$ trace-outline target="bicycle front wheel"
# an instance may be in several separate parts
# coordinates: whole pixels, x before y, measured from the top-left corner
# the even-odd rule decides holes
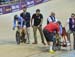
[[[17,30],[16,32],[16,40],[17,44],[20,44],[20,34]]]

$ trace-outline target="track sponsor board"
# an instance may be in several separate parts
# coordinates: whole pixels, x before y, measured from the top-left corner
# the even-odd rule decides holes
[[[9,5],[3,6],[1,7],[0,5],[0,15],[5,14],[6,14],[18,11],[23,9],[24,6],[29,7],[31,7],[44,2],[47,2],[49,0],[22,0],[22,1],[16,4]]]

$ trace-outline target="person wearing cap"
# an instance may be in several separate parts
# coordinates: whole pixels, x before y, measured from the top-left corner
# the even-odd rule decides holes
[[[27,42],[29,45],[30,41],[30,21],[31,17],[29,12],[27,12],[27,7],[23,7],[23,12],[19,15],[23,18],[24,22],[23,20],[23,25],[25,25],[27,34],[27,38],[28,42]]]
[[[32,16],[31,23],[33,28],[34,36],[34,43],[32,44],[37,44],[38,43],[37,40],[37,34],[36,36],[37,28],[39,30],[41,37],[41,41],[45,46],[44,38],[42,30],[42,26],[43,16],[40,12],[40,9],[36,9],[36,14],[35,12]],[[34,24],[32,24],[32,22],[34,19]]]

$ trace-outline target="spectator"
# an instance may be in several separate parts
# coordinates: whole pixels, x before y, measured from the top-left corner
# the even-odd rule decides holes
[[[42,26],[43,16],[40,12],[40,9],[37,9],[35,14],[32,15],[31,23],[31,25],[34,18],[33,32],[34,32],[34,43],[32,44],[37,44],[37,39],[36,34],[37,28],[39,30],[41,37],[42,43],[45,45],[43,34],[42,30]]]
[[[70,34],[73,33],[74,41],[74,51],[75,49],[75,14],[73,13],[72,13],[70,18],[68,20],[69,27],[68,34],[68,38],[70,42]]]
[[[52,14],[48,17],[47,22],[47,24],[51,22],[57,22],[58,21],[55,16],[55,13],[53,12],[50,13]]]

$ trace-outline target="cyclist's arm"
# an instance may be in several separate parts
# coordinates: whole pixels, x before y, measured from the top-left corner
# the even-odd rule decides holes
[[[57,26],[56,29],[56,33],[59,34],[60,34],[60,26]]]
[[[60,32],[59,32],[61,36],[62,32],[62,25],[60,25]]]
[[[13,24],[13,28],[17,27],[16,26],[16,20],[14,18]]]

